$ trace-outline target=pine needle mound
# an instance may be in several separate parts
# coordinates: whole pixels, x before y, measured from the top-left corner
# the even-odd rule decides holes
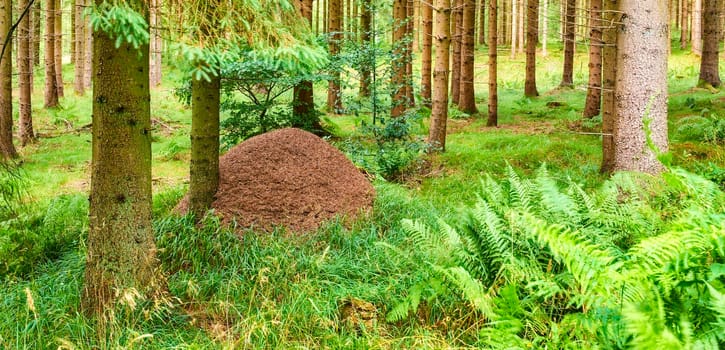
[[[295,232],[304,232],[316,230],[323,222],[338,216],[352,218],[360,213],[371,209],[375,194],[373,186],[345,155],[314,134],[299,129],[287,128],[252,137],[236,146],[220,158],[220,185],[212,206],[226,223],[235,220],[240,227],[250,227],[269,230],[276,226],[285,226]],[[184,198],[178,208],[181,213],[188,210],[188,198]]]

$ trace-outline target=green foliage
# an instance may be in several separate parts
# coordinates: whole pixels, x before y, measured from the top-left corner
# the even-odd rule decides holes
[[[431,276],[429,286],[439,286],[441,278],[453,289],[433,288],[429,298],[454,289],[490,322],[481,335],[488,346],[520,346],[541,342],[547,335],[567,329],[572,332],[566,343],[557,347],[572,346],[573,342],[584,342],[590,346],[650,348],[661,346],[688,349],[696,348],[715,349],[725,341],[720,305],[725,287],[721,269],[725,260],[725,196],[715,185],[694,175],[675,169],[665,175],[665,188],[655,197],[646,196],[644,191],[655,184],[647,185],[646,178],[620,174],[591,195],[569,180],[563,192],[543,167],[534,180],[522,180],[511,168],[504,183],[485,178],[478,204],[468,211],[467,218],[458,230],[442,223],[437,231],[411,221],[404,223],[415,246],[428,254],[423,275]],[[413,289],[405,300],[388,315],[391,320],[400,319],[415,309],[420,298],[419,286]],[[666,200],[677,214],[658,217],[656,207]]]
[[[105,2],[91,8],[90,17],[90,24],[94,31],[102,31],[107,33],[111,38],[115,38],[115,45],[117,49],[125,42],[131,45],[136,49],[143,45],[148,43],[150,38],[148,24],[144,16],[126,2],[120,2]]]
[[[17,214],[17,210],[20,205],[24,195],[26,194],[27,180],[21,168],[10,162],[0,162],[0,218],[6,218],[14,216]]]
[[[683,118],[678,121],[677,132],[678,138],[684,141],[698,141],[710,143],[718,145],[725,143],[725,120],[712,113],[707,112],[700,116],[692,116]]]

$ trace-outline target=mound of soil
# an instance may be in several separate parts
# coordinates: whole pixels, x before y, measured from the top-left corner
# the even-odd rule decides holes
[[[375,195],[374,188],[364,176],[345,155],[314,134],[298,129],[288,128],[274,131],[251,138],[236,146],[220,158],[220,186],[212,206],[225,222],[235,221],[242,227],[253,227],[268,230],[276,226],[285,226],[296,232],[312,231],[318,228],[321,223],[338,215],[352,217],[363,211],[371,208]],[[181,212],[186,212],[188,208],[186,197],[178,207]]]

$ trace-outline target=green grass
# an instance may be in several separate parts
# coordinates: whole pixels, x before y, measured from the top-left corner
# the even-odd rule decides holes
[[[383,315],[400,301],[417,281],[420,268],[405,258],[396,258],[384,244],[401,247],[403,255],[416,253],[410,239],[401,228],[400,221],[406,217],[435,225],[438,217],[455,223],[462,209],[475,203],[483,174],[503,178],[508,163],[523,175],[530,175],[545,162],[554,179],[570,179],[586,188],[597,188],[605,178],[599,174],[601,139],[595,135],[585,135],[569,127],[581,118],[586,82],[586,52],[581,48],[577,55],[574,89],[556,90],[561,74],[560,47],[538,62],[540,98],[523,98],[523,55],[509,61],[508,55],[500,55],[500,128],[485,128],[485,114],[449,121],[447,152],[431,159],[430,173],[416,175],[403,184],[375,182],[378,195],[373,216],[356,221],[350,229],[335,221],[317,232],[297,237],[282,230],[269,234],[246,232],[241,238],[211,221],[199,229],[187,219],[170,216],[170,211],[182,195],[188,174],[190,111],[178,102],[172,92],[176,71],[166,73],[163,86],[152,91],[152,117],[157,121],[153,146],[154,214],[160,256],[169,286],[164,305],[142,304],[149,318],[140,310],[130,312],[119,309],[118,318],[104,338],[94,331],[93,323],[80,315],[79,301],[84,259],[83,233],[86,215],[70,211],[58,222],[34,223],[29,229],[47,233],[62,232],[58,255],[40,255],[30,273],[0,283],[0,348],[92,348],[96,347],[179,348],[440,348],[472,346],[480,336],[475,315],[459,300],[432,300],[419,315],[398,323],[386,323]],[[23,167],[28,179],[27,217],[3,225],[11,230],[46,216],[53,200],[63,194],[82,199],[89,185],[90,129],[75,130],[91,122],[91,96],[75,97],[69,85],[58,109],[42,109],[42,72],[38,71],[34,100],[34,120],[41,136],[38,143],[22,149]],[[697,57],[675,49],[670,60],[670,126],[673,131],[678,119],[707,110],[725,116],[724,93],[692,88],[697,81]],[[672,150],[675,165],[716,175],[725,165],[724,147],[694,142],[679,142],[671,132]],[[340,305],[351,297],[374,304],[378,317],[371,330],[346,324],[340,314]],[[358,136],[357,127],[372,120],[367,109],[362,109],[358,115],[327,116],[340,130],[338,137]],[[487,96],[485,49],[477,52],[476,95],[480,110],[485,111]],[[325,84],[315,86],[316,102],[325,101]],[[72,76],[72,67],[64,67],[67,80]],[[354,85],[345,91],[352,96],[357,91]],[[71,227],[74,232],[58,230],[58,226]],[[559,107],[547,107],[548,102],[561,102]]]

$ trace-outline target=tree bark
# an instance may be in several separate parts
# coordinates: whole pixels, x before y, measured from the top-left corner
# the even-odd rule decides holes
[[[539,95],[536,82],[536,50],[538,39],[538,26],[539,0],[528,0],[527,9],[528,7],[527,16],[526,60],[525,96],[534,97]]]
[[[475,18],[476,0],[463,0],[462,25],[461,73],[460,80],[460,94],[458,104],[458,108],[463,112],[469,114],[474,114],[478,113],[475,98],[474,78],[475,68]]]
[[[321,132],[321,126],[314,110],[314,102],[313,85],[312,81],[303,81],[296,85],[293,92],[293,113],[305,121],[300,124],[295,127],[306,126]],[[310,27],[312,26],[312,10],[313,0],[297,0],[295,3],[302,18],[306,20]]]
[[[62,13],[61,0],[55,0],[55,10],[54,33],[54,57],[56,80],[57,97],[64,97],[64,82],[62,74],[63,65],[62,56],[63,51],[62,17]]]
[[[680,48],[684,50],[687,46],[687,44],[690,38],[690,34],[689,30],[690,22],[689,24],[690,16],[689,12],[690,4],[690,0],[682,0],[682,9],[681,13],[682,17],[681,24],[682,22],[680,41]]]
[[[702,29],[702,19],[703,15],[702,10],[703,4],[703,0],[693,0],[692,19],[692,27],[691,31],[692,47],[692,51],[694,54],[699,56],[702,55],[703,44]]]
[[[342,5],[341,0],[329,0],[329,22],[328,26],[330,38],[329,47],[330,56],[335,57],[340,51],[340,44],[343,38],[342,27]],[[336,114],[341,114],[343,110],[340,82],[340,71],[336,71],[331,74],[333,78],[329,81],[327,103],[328,110],[329,110]]]
[[[394,0],[393,5],[393,35],[392,39],[393,51],[393,58],[391,64],[392,73],[391,80],[392,97],[391,116],[393,118],[402,116],[407,106],[406,95],[406,67],[407,69],[406,54],[407,45],[404,41],[406,30],[407,0]]]
[[[75,27],[73,28],[74,36],[73,42],[74,52],[73,62],[74,66],[74,91],[76,95],[83,95],[85,92],[84,78],[85,70],[84,63],[85,65],[85,22],[83,19],[83,0],[74,0],[74,15],[73,15]]]
[[[452,26],[450,34],[452,35],[452,61],[450,81],[451,89],[450,97],[453,104],[459,104],[460,100],[461,65],[462,37],[463,36],[462,29],[462,10],[463,0],[452,0],[451,23]]]
[[[564,63],[562,81],[560,85],[562,87],[573,87],[573,69],[574,53],[575,31],[575,10],[576,0],[565,0],[566,11],[564,31]]]
[[[32,12],[33,40],[32,46],[33,54],[33,66],[39,65],[41,61],[40,58],[41,27],[42,11],[42,4],[40,0],[36,0],[31,11]]]
[[[445,151],[446,137],[446,128],[448,112],[448,90],[449,86],[448,75],[450,60],[450,40],[451,4],[451,0],[435,0],[435,6],[436,34],[434,38],[436,54],[435,66],[433,74],[434,86],[428,141],[434,152],[440,152]]]
[[[512,4],[511,6],[512,10],[511,41],[510,54],[510,58],[513,59],[516,57],[516,53],[518,34],[518,1],[522,0],[512,0]]]
[[[489,3],[489,22],[488,26],[489,32],[489,75],[488,79],[489,91],[488,114],[487,126],[497,126],[498,114],[497,74],[497,48],[498,44],[497,29],[497,1],[491,0]]]
[[[518,31],[517,52],[523,55],[524,51],[525,33],[525,22],[526,22],[525,18],[526,0],[519,0],[518,3],[519,7],[518,11],[519,15],[518,22]]]
[[[701,60],[700,72],[698,85],[703,87],[710,86],[718,88],[721,84],[721,80],[719,74],[719,45],[721,34],[721,8],[716,0],[704,0],[704,42]]]
[[[158,264],[151,219],[152,194],[151,189],[151,131],[149,73],[149,46],[145,44],[136,49],[124,41],[117,49],[114,38],[103,32],[94,32],[94,65],[92,148],[92,167],[86,266],[81,306],[88,315],[97,315],[102,321],[107,318],[106,310],[111,309],[117,300],[135,291],[143,296],[151,296],[160,289],[157,268]],[[137,8],[148,18],[148,8],[144,1],[134,0],[132,5]],[[105,0],[96,0],[97,5]]]
[[[609,173],[613,171],[614,167],[614,148],[613,137],[615,97],[614,93],[616,76],[617,60],[617,27],[616,23],[620,20],[620,16],[616,14],[618,10],[617,3],[618,0],[603,0],[603,38],[602,57],[603,61],[602,78],[602,155],[601,173]]]
[[[433,5],[422,1],[421,6],[423,34],[422,43],[421,66],[421,98],[424,105],[430,108],[431,106],[431,99],[432,83],[431,79],[432,71],[432,50],[433,28]]]
[[[370,50],[375,50],[371,41],[372,36],[371,35],[373,30],[372,25],[371,0],[363,0],[361,4],[361,16],[360,20],[361,24],[361,33],[360,38],[363,45],[366,57],[362,61],[360,69],[360,88],[359,95],[363,97],[370,97],[370,86],[372,78],[372,67],[376,64],[370,56]]]
[[[655,152],[668,152],[667,127],[667,8],[666,2],[658,0],[642,0],[638,1],[621,1],[620,10],[623,15],[617,37],[617,67],[615,87],[615,102],[614,143],[615,150],[614,170],[638,171],[656,174],[664,170]],[[651,146],[657,149],[652,151]]]
[[[407,47],[405,53],[405,92],[406,98],[405,100],[407,109],[415,107],[415,101],[413,85],[413,56],[414,50],[413,46],[414,32],[414,24],[415,20],[414,13],[414,0],[407,0],[406,13],[406,26],[405,39],[407,43]]]
[[[192,117],[189,204],[189,211],[194,214],[197,220],[201,220],[210,208],[215,198],[219,183],[219,136],[220,82],[220,76],[212,76],[210,81],[203,79],[193,79],[192,84]]]
[[[602,23],[601,18],[602,0],[591,0],[590,19],[590,26],[589,59],[589,80],[587,94],[583,116],[586,118],[592,118],[600,113],[602,77],[602,49],[603,45],[602,38]]]
[[[0,58],[0,155],[5,159],[17,157],[17,153],[13,143],[12,99],[12,40],[6,40],[8,35],[10,35],[10,29],[12,25],[12,2],[9,0],[0,0],[0,43],[3,54]]]
[[[150,81],[151,87],[156,87],[161,84],[162,74],[161,49],[161,37],[159,28],[160,4],[159,0],[150,0],[150,21],[149,25],[150,37]]]
[[[85,24],[84,28],[85,34],[85,58],[84,67],[85,71],[84,76],[84,85],[85,89],[90,89],[92,84],[93,58],[93,31],[90,24],[90,19],[85,15]],[[84,0],[85,5],[88,9],[92,4],[92,0]]]
[[[45,74],[44,107],[48,108],[55,107],[58,105],[58,95],[55,58],[56,58],[55,51],[55,0],[46,0],[46,8],[45,12],[46,16],[45,37],[45,56],[44,54]]]
[[[549,11],[549,0],[543,0],[543,7],[542,40],[542,56],[544,57],[548,56],[548,45],[549,17],[548,13]]]
[[[486,16],[486,0],[480,0],[479,12],[478,27],[478,45],[486,45],[486,20],[485,22]]]
[[[33,130],[31,101],[32,95],[33,57],[31,54],[32,41],[31,18],[25,15],[19,23],[18,32],[18,52],[17,56],[19,83],[19,137],[22,147],[35,140],[35,135]],[[25,9],[29,4],[29,0],[19,0],[19,9]]]

